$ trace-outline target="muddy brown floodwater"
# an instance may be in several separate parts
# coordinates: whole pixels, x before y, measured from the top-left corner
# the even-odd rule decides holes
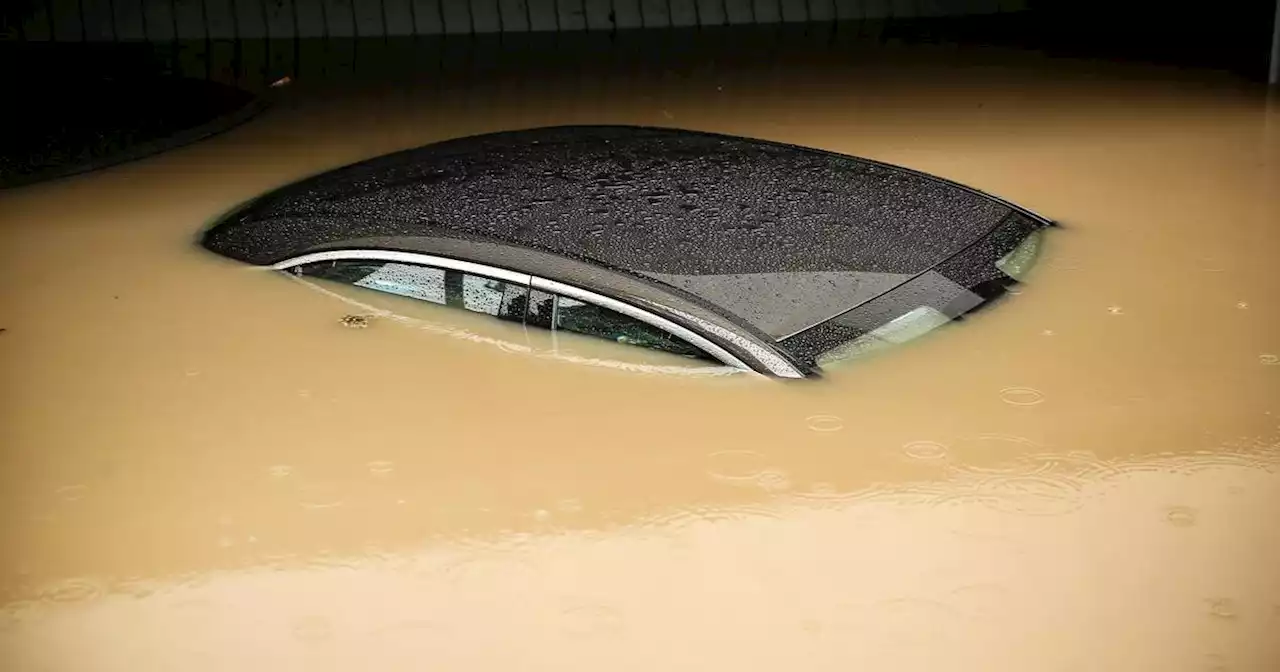
[[[264,116],[223,136],[126,166],[0,194],[0,601],[0,668],[16,671],[283,670],[1056,670],[1271,671],[1280,667],[1280,363],[1280,125],[1253,92],[1222,76],[1020,58],[967,68],[911,65],[637,78],[447,93],[405,88],[364,90],[338,98],[298,91]],[[192,247],[193,235],[226,208],[279,184],[356,159],[456,135],[580,121],[671,125],[790,141],[906,165],[983,188],[1065,222],[1016,296],[904,348],[841,365],[813,384],[647,373],[528,354],[506,324],[425,310],[415,321],[373,318],[363,330],[342,328],[351,305],[281,276],[245,268]]]

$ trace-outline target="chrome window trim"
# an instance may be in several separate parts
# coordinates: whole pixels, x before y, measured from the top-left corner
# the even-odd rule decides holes
[[[300,265],[325,261],[362,259],[420,264],[486,276],[499,280],[521,284],[526,286],[530,285],[531,276],[496,267],[444,257],[426,254],[385,250],[359,249],[346,249],[310,253],[271,265],[272,270],[285,270]]]
[[[732,342],[752,354],[774,375],[784,378],[802,379],[806,377],[804,373],[776,353],[741,335],[723,328],[718,325],[680,311],[671,309],[676,314],[697,324],[707,331]]]
[[[642,309],[604,295],[574,286],[536,276],[531,276],[531,287],[554,294],[563,295],[597,305],[634,318],[678,337],[697,347],[730,366],[748,371],[755,372],[750,366],[720,346],[693,331],[671,321]]]
[[[758,373],[739,358],[703,336],[678,324],[642,309],[604,295],[555,281],[482,264],[421,253],[371,249],[340,249],[309,253],[270,265],[271,270],[282,271],[305,264],[327,261],[362,259],[420,264],[491,277],[497,279],[520,284],[554,294],[561,294],[601,306],[644,322],[685,340],[729,366],[749,372]],[[795,373],[780,372],[770,361],[762,360],[776,374],[785,377],[797,377]],[[782,362],[791,372],[796,371]]]

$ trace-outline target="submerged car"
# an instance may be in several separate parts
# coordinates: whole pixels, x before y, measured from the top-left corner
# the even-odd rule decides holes
[[[974,310],[1005,292],[1031,264],[1050,220],[998,198],[940,178],[884,163],[776,142],[675,129],[627,126],[557,126],[465,137],[389,154],[326,172],[274,190],[232,211],[202,235],[202,246],[225,257],[310,278],[328,280],[478,312],[543,329],[574,332],[703,359],[780,378],[820,376],[820,364],[852,352],[902,342]]]

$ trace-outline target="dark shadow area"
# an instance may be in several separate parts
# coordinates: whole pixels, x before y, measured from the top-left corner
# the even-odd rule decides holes
[[[5,67],[4,91],[9,111],[4,151],[0,153],[0,187],[12,187],[80,173],[122,163],[188,144],[233,127],[259,112],[263,104],[251,93],[215,81],[170,75],[151,48],[44,43],[10,44],[0,52]]]
[[[1036,18],[1038,38],[1049,50],[1066,55],[1160,63],[1188,67],[1226,70],[1255,81],[1266,81],[1274,13],[1277,5],[1273,0],[1241,0],[1216,6],[1148,0],[1127,0],[1121,3],[1098,0],[1039,0],[1028,15]]]
[[[790,23],[612,31],[516,32],[473,35],[171,40],[152,43],[66,41],[65,32],[48,28],[63,41],[39,41],[23,33],[21,17],[44,6],[31,0],[17,0],[0,13],[0,72],[5,100],[15,101],[0,159],[0,187],[24,184],[116,164],[204,138],[246,120],[263,105],[256,99],[285,77],[297,86],[419,84],[468,89],[576,80],[589,87],[601,77],[674,76],[708,70],[748,73],[764,68],[798,71],[854,62],[873,64],[895,46],[935,45],[908,58],[960,67],[980,62],[985,48],[1024,50],[1055,58],[1133,62],[1230,73],[1246,85],[1266,80],[1275,5],[1274,0],[1242,0],[1220,9],[1145,0],[1114,3],[1101,0],[1030,0],[1028,10],[969,16]]]

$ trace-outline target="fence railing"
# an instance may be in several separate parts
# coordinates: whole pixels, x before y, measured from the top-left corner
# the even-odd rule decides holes
[[[86,42],[275,39],[345,37],[445,36],[540,32],[605,31],[639,29],[906,19],[987,14],[1025,10],[1028,0],[3,0],[11,6],[5,13],[4,39],[27,41]]]

